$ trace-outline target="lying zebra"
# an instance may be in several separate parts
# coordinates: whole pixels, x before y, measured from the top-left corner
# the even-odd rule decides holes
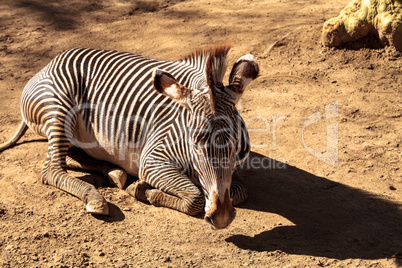
[[[21,104],[22,122],[18,131],[10,141],[0,145],[0,152],[15,145],[28,128],[47,138],[49,146],[45,166],[41,174],[42,182],[56,187],[76,196],[85,202],[87,211],[94,214],[108,215],[108,204],[94,186],[67,174],[66,168],[78,168],[101,171],[116,185],[123,189],[128,174],[139,177],[137,182],[127,187],[127,191],[137,199],[154,205],[175,209],[190,215],[195,215],[205,209],[205,220],[217,229],[226,228],[236,216],[234,206],[244,201],[247,197],[246,190],[238,180],[231,178],[235,170],[248,156],[250,149],[248,134],[244,123],[235,106],[248,84],[258,76],[259,69],[253,55],[242,56],[234,65],[229,77],[229,86],[224,86],[222,82],[227,66],[227,56],[230,46],[222,45],[207,49],[199,50],[181,60],[175,61],[159,60],[132,53],[89,49],[71,49],[59,55],[29,81],[23,90]],[[71,147],[82,149],[86,154],[79,153]]]

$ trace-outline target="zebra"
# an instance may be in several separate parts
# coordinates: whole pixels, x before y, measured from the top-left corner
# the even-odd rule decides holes
[[[171,208],[194,216],[205,210],[205,219],[213,229],[226,228],[236,216],[235,206],[245,201],[247,193],[236,172],[236,168],[244,162],[250,151],[250,143],[245,123],[235,106],[248,84],[259,75],[259,68],[255,58],[250,54],[241,57],[234,64],[229,76],[229,85],[224,87],[223,80],[228,64],[228,52],[232,46],[224,44],[198,50],[179,60],[174,61],[162,60],[127,52],[82,48],[75,48],[62,52],[30,80],[24,88],[21,99],[22,122],[17,132],[11,140],[0,145],[0,152],[15,145],[28,129],[48,138],[48,153],[40,177],[43,184],[50,185],[76,196],[85,203],[87,212],[94,214],[109,215],[108,203],[94,186],[68,174],[66,168],[78,168],[99,171],[108,176],[113,184],[124,189],[128,174],[137,177],[137,181],[126,187],[127,192],[138,200],[155,206]]]

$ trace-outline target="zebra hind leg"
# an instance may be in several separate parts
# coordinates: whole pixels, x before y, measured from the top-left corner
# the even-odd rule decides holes
[[[69,146],[69,142],[62,131],[56,131],[59,129],[63,129],[60,125],[58,121],[52,122],[51,127],[54,131],[50,130],[47,136],[49,137],[49,148],[45,166],[41,174],[41,179],[44,184],[50,185],[69,193],[81,199],[86,205],[86,209],[90,214],[108,215],[109,211],[108,204],[104,198],[93,185],[69,175],[66,170],[66,157]]]
[[[108,177],[109,181],[115,186],[119,187],[121,189],[123,188],[126,182],[127,178],[127,173],[123,169],[108,162],[94,159],[88,155],[82,150],[76,147],[70,147],[67,154],[66,158],[66,162],[67,168],[74,169],[79,169],[95,171],[103,174]]]
[[[231,196],[233,206],[236,206],[244,202],[247,198],[248,197],[247,190],[242,183],[236,171],[233,174],[232,178],[232,182],[230,190],[230,198]]]

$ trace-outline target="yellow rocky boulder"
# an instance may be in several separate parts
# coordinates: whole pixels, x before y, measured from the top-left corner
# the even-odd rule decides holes
[[[370,34],[375,34],[379,39],[382,45],[390,45],[395,47],[398,51],[402,51],[402,0],[352,0],[341,12],[339,16],[330,19],[324,23],[323,27],[322,38],[325,45],[332,47],[340,46],[348,42],[357,40]]]

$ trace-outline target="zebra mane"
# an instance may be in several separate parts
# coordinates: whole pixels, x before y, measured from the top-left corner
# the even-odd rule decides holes
[[[183,58],[182,60],[202,68],[200,69],[205,72],[207,82],[209,86],[220,86],[223,84],[222,81],[226,71],[228,62],[227,55],[232,45],[224,44],[204,49],[200,49]]]
[[[215,112],[215,103],[216,93],[217,87],[223,86],[223,79],[227,68],[228,62],[227,55],[232,45],[226,44],[222,44],[224,45],[219,45],[205,49],[200,49],[185,57],[183,60],[192,64],[197,65],[201,68],[205,75],[206,81],[210,89],[211,108],[214,114]]]

